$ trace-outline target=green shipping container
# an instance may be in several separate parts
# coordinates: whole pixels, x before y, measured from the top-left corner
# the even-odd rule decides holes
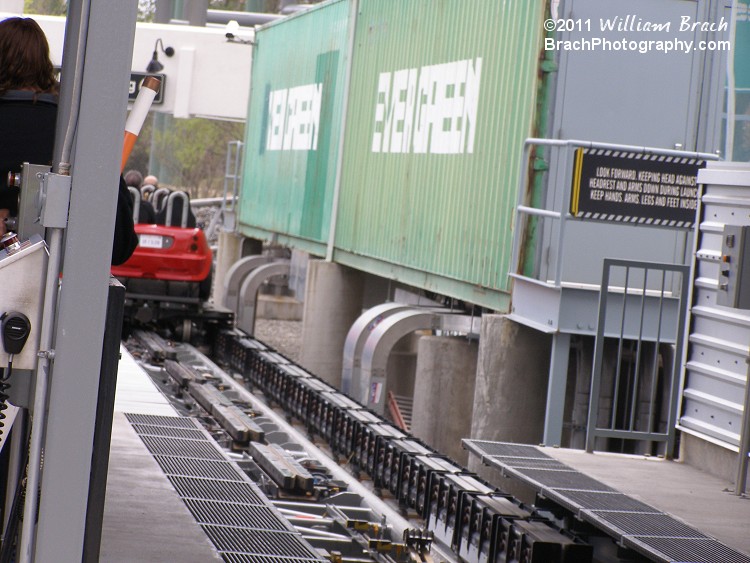
[[[314,253],[324,253],[330,226],[331,205],[341,127],[346,43],[348,34],[348,2],[340,0],[327,3],[309,11],[262,27],[256,33],[243,166],[243,181],[238,209],[238,230],[247,237],[267,238],[274,233],[282,235],[279,240]]]
[[[278,235],[278,241],[324,256],[332,222],[336,221],[332,260],[384,277],[505,312],[510,300],[508,275],[512,243],[512,219],[517,198],[523,141],[532,134],[542,45],[544,1],[432,0],[359,0],[355,17],[350,11],[351,1],[334,1],[260,30],[255,51],[240,216],[240,232],[249,236]],[[294,146],[294,139],[278,132],[278,108],[289,90],[312,84],[322,85],[318,146],[300,144],[304,150],[275,150]],[[348,101],[342,98],[346,79],[348,32],[355,19]],[[342,129],[344,135],[338,208],[333,210],[339,141]]]
[[[336,261],[497,310],[507,310],[509,299],[508,273],[512,242],[512,219],[517,197],[523,142],[532,132],[543,30],[543,1],[413,0],[396,2],[363,0],[358,17],[344,152],[343,176],[336,239]]]

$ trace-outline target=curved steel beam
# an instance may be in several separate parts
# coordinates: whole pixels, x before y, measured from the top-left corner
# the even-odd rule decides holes
[[[361,314],[351,327],[346,337],[343,354],[342,377],[341,390],[352,397],[358,399],[357,393],[360,383],[361,354],[366,340],[374,328],[382,321],[389,316],[410,307],[409,305],[397,303],[384,303],[371,308]]]
[[[394,345],[404,336],[416,330],[427,329],[431,330],[440,328],[440,314],[433,311],[428,311],[411,309],[393,314],[376,326],[367,339],[363,348],[360,381],[359,399],[364,405],[380,414],[384,412],[387,381],[386,365],[389,355]]]
[[[290,269],[290,261],[284,260],[263,265],[258,267],[248,274],[242,284],[239,295],[239,306],[236,318],[236,326],[249,335],[253,335],[254,331],[257,296],[259,290],[262,284],[271,277],[282,275],[289,275]]]
[[[269,263],[275,261],[274,257],[263,255],[253,255],[241,259],[233,264],[225,274],[224,283],[224,301],[223,306],[231,311],[237,313],[238,299],[240,288],[243,281],[250,272],[256,268]]]

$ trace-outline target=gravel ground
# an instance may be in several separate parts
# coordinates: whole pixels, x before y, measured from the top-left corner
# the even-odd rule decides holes
[[[293,361],[299,363],[301,341],[302,325],[301,321],[291,321],[260,319],[256,319],[255,328],[255,337],[274,348],[281,353]]]
[[[255,337],[271,346],[295,362],[299,362],[301,335],[301,321],[288,321],[264,319],[256,319],[255,332]],[[199,227],[207,228],[215,214],[219,210],[218,206],[201,206],[193,209]],[[217,240],[210,240],[209,244],[215,243]]]

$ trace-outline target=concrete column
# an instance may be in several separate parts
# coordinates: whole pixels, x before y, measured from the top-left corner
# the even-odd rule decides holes
[[[419,339],[412,420],[412,433],[442,453],[465,465],[469,454],[462,448],[461,439],[470,436],[478,354],[478,343],[460,337],[424,336]]]
[[[224,303],[225,292],[224,283],[225,276],[230,267],[241,257],[241,250],[243,237],[237,233],[220,230],[219,235],[217,256],[213,282],[212,295],[212,302],[217,305]]]
[[[567,447],[575,449],[585,449],[586,434],[593,362],[594,337],[582,337],[577,340],[572,347],[572,351],[575,361],[574,386],[572,392],[571,423],[568,440],[563,439]]]
[[[484,315],[481,328],[471,433],[473,439],[530,444],[542,443],[551,347],[551,340],[549,336],[509,320],[502,315]],[[471,458],[469,467],[478,470],[482,467],[475,455]]]
[[[302,337],[300,356],[300,362],[305,368],[340,389],[342,368],[344,343],[349,329],[362,312],[364,277],[362,273],[334,263],[320,260],[310,260],[308,264],[303,314]]]

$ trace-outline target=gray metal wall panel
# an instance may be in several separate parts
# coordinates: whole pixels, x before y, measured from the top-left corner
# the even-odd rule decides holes
[[[745,360],[750,353],[750,311],[727,308],[716,305],[722,238],[721,233],[725,224],[750,226],[750,166],[731,163],[709,163],[706,171],[698,179],[711,178],[711,183],[704,187],[701,215],[697,232],[696,257],[693,276],[695,283],[688,332],[689,344],[686,358],[680,427],[721,443],[730,448],[738,446],[743,407],[744,387],[746,383],[748,366]],[[714,170],[722,171],[718,177]],[[721,177],[725,178],[726,184],[722,184]]]
[[[560,51],[558,81],[553,122],[553,136],[562,139],[575,139],[672,149],[678,144],[685,150],[705,150],[698,140],[702,77],[706,71],[704,53],[644,53],[629,51]],[[603,257],[685,263],[693,243],[689,232],[580,221],[570,221],[566,228],[566,247],[563,253],[563,281],[597,284],[601,280]],[[631,0],[563,0],[559,16],[591,19],[592,31],[557,34],[559,39],[573,40],[600,37],[611,40],[625,39],[637,41],[672,38],[697,41],[707,34],[676,33],[683,16],[698,20],[708,18],[709,4],[708,0]],[[548,208],[553,209],[552,200],[559,205],[571,181],[571,170],[563,160],[551,162]],[[631,16],[643,22],[671,22],[670,33],[627,31],[600,32],[602,20],[625,24],[624,18]],[[548,229],[544,236],[541,256],[555,255],[557,229]],[[540,264],[542,268],[554,268],[554,262]],[[708,153],[718,147],[705,147]],[[720,83],[710,86],[720,90]]]

